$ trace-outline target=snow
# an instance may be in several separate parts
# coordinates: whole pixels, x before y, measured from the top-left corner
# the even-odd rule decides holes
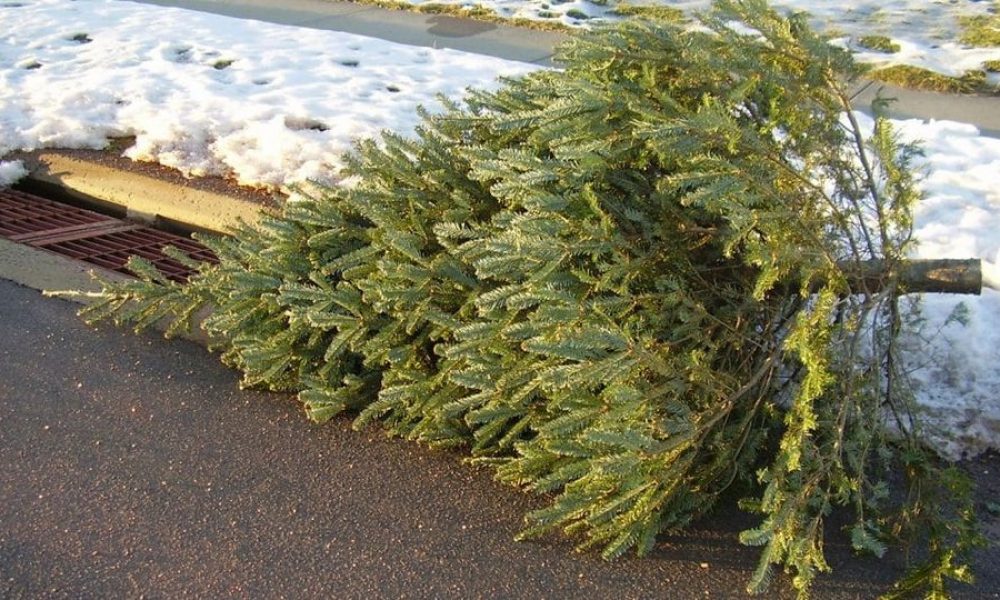
[[[467,86],[493,86],[498,75],[516,75],[532,69],[529,65],[455,51],[413,47],[355,35],[280,26],[189,11],[108,0],[24,0],[13,4],[0,1],[0,156],[12,150],[51,147],[103,148],[109,137],[135,136],[135,143],[126,153],[131,159],[160,162],[190,175],[222,174],[248,185],[277,187],[288,182],[315,179],[328,182],[342,164],[340,158],[356,138],[373,137],[383,128],[408,133],[417,123],[417,105],[437,106],[436,95],[459,96]]]
[[[134,136],[135,144],[125,152],[134,159],[160,162],[190,175],[217,174],[254,186],[279,187],[309,179],[334,184],[342,156],[356,138],[375,136],[382,128],[408,134],[419,121],[414,108],[422,104],[433,110],[439,93],[456,99],[466,87],[494,87],[498,75],[518,75],[539,67],[448,50],[411,47],[342,33],[301,29],[181,10],[110,0],[0,0],[0,158],[12,150],[51,147],[103,148],[111,137]],[[954,457],[1000,446],[1000,293],[988,289],[980,297],[925,296],[922,300],[923,331],[909,335],[912,348],[906,360],[914,370],[917,398],[935,424],[928,438],[947,456]],[[896,121],[904,138],[924,141],[926,178],[921,182],[927,196],[916,212],[917,257],[977,257],[1000,264],[1000,140],[981,135],[974,126],[953,122]],[[833,8],[818,0],[812,3],[787,1],[783,5],[810,8],[818,19],[871,22],[876,6],[886,15],[873,21],[930,50],[900,19],[922,5],[928,20],[946,21],[940,14],[955,7],[972,10],[974,2],[844,2]],[[24,174],[22,164],[0,161],[0,186]],[[945,67],[958,65],[960,52],[943,42],[937,50]],[[566,3],[551,6],[598,10],[595,4]],[[704,1],[667,3],[688,9],[704,7]]]
[[[984,288],[989,288],[995,291],[1000,291],[1000,266],[997,262],[983,261],[982,265],[983,277],[983,284]]]
[[[28,174],[28,172],[21,161],[4,161],[0,160],[0,188],[12,185]]]
[[[920,299],[921,316],[924,320],[920,334],[912,333],[906,361],[912,366],[917,400],[930,418],[932,426],[927,435],[942,454],[950,458],[977,454],[989,448],[1000,449],[1000,340],[1000,291],[985,288],[980,296],[923,295]],[[921,142],[925,155],[919,168],[926,174],[921,185],[926,195],[915,211],[916,258],[983,258],[986,284],[999,285],[996,263],[1000,262],[1000,139],[981,136],[975,127],[957,122],[908,120],[894,123],[904,140]]]

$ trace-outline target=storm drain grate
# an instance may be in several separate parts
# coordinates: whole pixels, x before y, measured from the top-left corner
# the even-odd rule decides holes
[[[10,190],[0,190],[0,236],[22,243],[41,248],[120,273],[131,274],[125,266],[129,256],[137,255],[150,261],[171,280],[185,282],[193,273],[188,267],[161,253],[164,247],[170,245],[176,247],[198,261],[217,262],[217,258],[208,248],[193,240],[144,225],[121,220],[95,212],[60,203],[31,194]]]
[[[96,212],[88,211],[29,194],[11,190],[0,190],[0,236],[8,237],[63,228],[78,227],[101,222],[118,221],[113,218]]]

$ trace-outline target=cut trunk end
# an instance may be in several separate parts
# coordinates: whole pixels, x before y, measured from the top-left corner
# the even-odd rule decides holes
[[[980,294],[983,286],[982,264],[980,259],[937,259],[933,260],[910,260],[900,263],[898,273],[898,286],[902,293],[927,293]]]
[[[845,267],[852,290],[882,290],[891,284],[901,293],[923,293],[980,294],[984,284],[982,261],[978,259],[914,259],[897,262],[894,272],[887,267],[884,261],[874,260]],[[987,280],[988,287],[995,287],[998,283]]]

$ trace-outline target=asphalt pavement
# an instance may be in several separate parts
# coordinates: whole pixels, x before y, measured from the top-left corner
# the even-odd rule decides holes
[[[409,45],[452,49],[543,65],[550,65],[554,47],[568,36],[565,32],[528,30],[503,24],[463,18],[445,14],[432,14],[382,8],[369,4],[337,0],[230,0],[134,0],[141,3],[186,9],[232,17],[306,28],[335,31],[377,38]]]
[[[737,532],[753,523],[753,517],[734,511],[720,511],[680,536],[665,536],[651,557],[607,563],[592,554],[577,555],[564,537],[514,543],[524,513],[544,501],[493,481],[489,471],[462,463],[462,453],[437,451],[386,436],[376,427],[356,433],[345,416],[319,427],[308,422],[291,396],[238,390],[238,377],[197,344],[129,333],[109,327],[89,328],[75,316],[76,305],[0,279],[0,598],[407,598],[422,599],[515,598],[580,599],[625,598],[746,598],[743,588],[755,565],[757,550],[738,545]],[[820,577],[815,598],[872,598],[902,572],[898,557],[880,560],[854,556],[833,522],[827,551],[835,573]],[[979,555],[979,585],[962,589],[959,598],[1000,597],[999,553],[994,548]],[[793,597],[787,577],[777,576],[769,598]]]

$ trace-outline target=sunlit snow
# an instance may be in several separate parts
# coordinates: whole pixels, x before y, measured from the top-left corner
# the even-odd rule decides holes
[[[342,33],[293,28],[190,11],[109,0],[23,0],[16,3],[0,1],[0,155],[17,148],[64,147],[102,148],[109,137],[135,136],[135,144],[125,153],[132,159],[160,162],[190,175],[223,174],[245,184],[274,186],[307,179],[329,180],[341,165],[340,157],[356,138],[376,136],[382,128],[407,133],[417,124],[416,106],[437,107],[439,94],[458,98],[467,86],[491,87],[498,76],[529,72],[530,65],[455,51],[415,47]]]
[[[0,161],[0,187],[8,186],[16,182],[27,175],[27,171],[21,161]]]

